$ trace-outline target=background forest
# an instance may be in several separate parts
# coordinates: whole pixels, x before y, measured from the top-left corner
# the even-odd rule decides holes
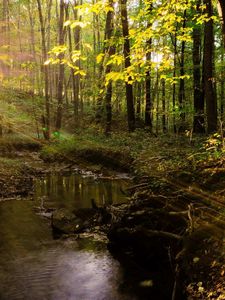
[[[90,233],[102,237],[108,250],[114,245],[118,254],[124,254],[136,263],[130,264],[141,277],[130,284],[118,287],[134,293],[146,290],[148,296],[134,299],[219,299],[225,299],[224,275],[225,271],[225,214],[225,141],[224,137],[225,107],[225,1],[217,0],[8,0],[1,0],[0,5],[0,221],[0,235],[3,241],[0,248],[0,266],[3,262],[0,284],[0,299],[13,299],[9,293],[27,292],[29,296],[20,299],[39,297],[36,292],[29,291],[30,276],[43,300],[56,290],[49,285],[49,267],[42,269],[36,251],[44,256],[42,238],[48,232],[47,240],[52,242],[52,233],[73,234],[76,244],[82,234]],[[73,300],[82,290],[81,281],[85,282],[84,291],[90,293],[82,299],[112,299],[104,296],[104,290],[92,282],[105,263],[87,275],[101,297],[93,297],[85,279],[79,281],[77,275],[82,274],[83,264],[77,264],[77,256],[74,262],[76,276],[71,280],[70,256],[66,252],[66,272],[58,272],[60,278],[72,283],[72,288],[64,284],[65,297],[61,297],[61,285],[54,279],[58,299],[67,299],[70,292]],[[119,179],[127,181],[129,187],[117,186],[116,201],[120,192],[128,202],[118,206],[113,204],[112,185]],[[34,254],[32,268],[26,271],[26,253]],[[85,188],[90,189],[89,177],[93,177],[94,196],[84,193]],[[34,199],[37,184],[43,182],[39,190],[47,191]],[[67,194],[71,195],[71,211],[66,211]],[[22,281],[15,280],[16,268],[22,273]],[[50,187],[59,194],[54,194],[51,202]],[[41,275],[40,285],[36,285],[36,276]],[[15,264],[18,252],[23,260]],[[56,260],[55,252],[51,251],[53,256],[51,267]],[[26,251],[27,241],[33,246]],[[37,224],[38,231],[34,230],[33,223]],[[110,182],[107,189],[105,180]],[[72,227],[65,229],[69,222]],[[56,205],[56,195],[60,201]],[[108,191],[104,197],[103,189]],[[97,190],[98,184],[104,184]],[[25,243],[20,244],[24,237]]]
[[[176,133],[183,132],[210,133],[223,128],[224,114],[224,87],[225,83],[224,60],[224,48],[221,22],[217,2],[209,0],[133,1],[108,1],[20,0],[2,0],[1,5],[0,44],[0,71],[2,87],[28,92],[32,96],[37,96],[30,106],[38,135],[42,133],[47,140],[53,133],[56,137],[62,129],[67,128],[72,132],[81,126],[85,126],[90,123],[99,124],[106,134],[110,134],[113,126],[124,125],[126,118],[129,131],[133,131],[138,127],[145,127],[154,134],[172,132]],[[3,124],[7,122],[2,114]]]

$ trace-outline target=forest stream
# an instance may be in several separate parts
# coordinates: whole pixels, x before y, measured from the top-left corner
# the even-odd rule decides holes
[[[7,300],[27,299],[38,300],[50,299],[55,300],[67,300],[72,299],[95,300],[140,299],[130,294],[128,289],[124,288],[123,276],[126,271],[111,255],[108,251],[105,243],[86,238],[82,239],[71,238],[67,239],[54,239],[49,219],[41,215],[41,206],[47,206],[56,208],[67,207],[90,207],[90,198],[94,197],[98,204],[106,203],[108,198],[115,203],[126,201],[125,197],[120,190],[128,184],[126,179],[102,179],[75,174],[70,176],[55,175],[36,180],[34,196],[28,200],[20,200],[4,201],[0,203],[0,234],[1,238],[0,251],[0,300]]]

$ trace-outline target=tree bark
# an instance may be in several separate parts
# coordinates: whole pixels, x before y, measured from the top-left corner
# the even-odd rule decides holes
[[[152,38],[149,38],[147,42],[147,46],[146,61],[148,65],[148,69],[146,73],[145,80],[145,88],[146,92],[145,103],[145,125],[150,128],[150,132],[152,132],[152,107],[153,107],[151,91],[151,64]],[[150,6],[148,10],[149,15],[150,14],[152,10],[152,4],[150,4]],[[152,26],[151,25],[150,21],[148,24],[148,27]]]
[[[109,57],[115,54],[115,47],[112,43],[111,39],[113,35],[114,27],[113,19],[114,15],[114,9],[113,0],[109,0],[109,7],[111,8],[107,13],[106,21],[105,36],[108,46],[106,50],[106,54],[107,53]],[[112,83],[111,79],[106,88],[105,102],[106,108],[106,124],[105,131],[106,135],[109,135],[111,131],[112,113],[112,103],[111,105],[112,99]],[[106,66],[105,75],[109,74],[111,71],[111,66],[110,64]]]
[[[64,57],[64,55],[65,54],[61,53],[59,55],[60,62],[59,67],[58,86],[57,93],[57,97],[58,103],[57,108],[56,123],[55,128],[57,132],[59,132],[61,128],[62,124],[63,101],[63,94],[64,74],[64,64],[61,62]],[[64,28],[64,18],[65,20],[64,13],[65,7],[64,0],[60,0],[59,22],[59,46],[63,46],[64,44],[65,33]]]
[[[45,116],[43,116],[43,134],[46,140],[47,138],[47,141],[50,137],[50,110],[49,91],[48,72],[48,67],[47,65],[43,65],[44,80],[45,86]],[[44,63],[47,59],[46,37],[45,32],[45,27],[42,9],[41,0],[37,0],[38,10],[41,33],[42,51],[43,62],[44,60]]]
[[[224,0],[219,0],[219,4],[218,2],[219,8],[219,13],[222,20],[221,19],[222,23],[222,29],[223,35],[224,45],[225,47],[225,4]]]
[[[127,0],[120,0],[121,19],[122,25],[122,29],[124,40],[124,46],[123,50],[125,62],[125,67],[126,69],[130,67],[131,65],[130,56],[130,52],[129,31],[128,25],[127,6]],[[133,87],[131,83],[126,82],[126,92],[127,112],[128,124],[128,128],[131,132],[135,130],[135,117],[133,99]]]
[[[180,66],[180,71],[179,90],[179,94],[178,96],[180,112],[180,119],[181,123],[179,127],[179,132],[183,132],[185,127],[185,110],[184,112],[185,106],[185,82],[183,77],[185,74],[184,68],[185,50],[185,45],[186,45],[185,41],[182,41],[181,43],[181,47]],[[186,27],[186,22],[187,12],[185,9],[183,17],[183,24],[182,26],[183,32]]]
[[[163,133],[166,133],[167,129],[166,124],[166,100],[165,95],[166,97],[165,86],[165,79],[162,79],[162,83],[161,81],[162,85],[162,127]]]
[[[176,119],[175,115],[176,111],[176,83],[173,83],[173,93],[172,98],[173,114],[173,132],[175,133],[177,132],[176,123]],[[176,75],[177,59],[177,35],[175,32],[174,41],[174,63],[173,76],[175,79]]]
[[[214,86],[213,81],[213,57],[214,43],[213,24],[213,20],[210,18],[213,14],[213,10],[211,0],[204,0],[204,4],[206,5],[206,12],[210,20],[205,23],[204,34],[204,64],[203,68],[204,76],[204,91],[206,104],[207,122],[207,130],[209,134],[217,130],[217,103]]]
[[[221,42],[221,62],[222,68],[220,76],[221,76],[221,80],[220,95],[220,119],[222,123],[222,127],[224,127],[224,123],[223,125],[224,119],[224,100],[225,92],[224,94],[225,82],[224,78],[225,76],[225,68],[223,64],[224,58],[224,42],[222,37]]]
[[[202,91],[201,78],[201,29],[199,25],[195,25],[194,29],[193,30],[193,53],[192,57],[193,61],[193,76],[194,98],[194,116],[193,131],[196,133],[203,133],[205,132],[204,123],[204,96]],[[199,12],[200,10],[200,1],[198,1],[196,11]]]
[[[79,98],[80,92],[80,75],[78,74],[74,75],[73,76],[73,86],[74,106],[74,116],[75,126],[77,126],[79,122],[79,114],[80,96]],[[81,27],[80,26],[76,26],[74,30],[74,36],[75,50],[78,51],[80,50],[81,29]],[[78,12],[76,6],[80,4],[82,4],[77,1],[75,2],[75,6],[73,9],[74,15],[74,19],[77,20],[81,21],[81,16],[79,19],[78,16]],[[80,69],[80,60],[77,60],[75,63],[75,67],[78,69]]]

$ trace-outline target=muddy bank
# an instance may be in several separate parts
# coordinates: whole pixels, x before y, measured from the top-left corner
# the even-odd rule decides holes
[[[121,262],[127,257],[129,261],[134,261],[148,274],[146,278],[150,278],[149,294],[152,298],[156,290],[160,290],[162,281],[164,287],[161,294],[158,299],[224,299],[225,294],[224,285],[225,253],[225,235],[224,216],[221,211],[208,204],[207,207],[204,202],[199,201],[200,197],[199,195],[194,196],[190,191],[178,190],[177,186],[169,184],[164,181],[160,183],[160,179],[151,177],[143,179],[130,190],[132,199],[131,203],[123,208],[111,224],[108,231],[109,244],[109,248]],[[150,271],[148,270],[153,270],[153,274]],[[158,274],[155,278],[153,275]]]
[[[40,157],[46,162],[52,162],[50,163],[61,162],[71,164],[71,166],[76,165],[84,165],[89,164],[101,166],[103,168],[108,168],[112,170],[130,172],[133,166],[132,164],[134,160],[128,151],[122,151],[124,152],[113,150],[107,149],[99,147],[100,148],[96,148],[72,149],[71,151],[67,151],[67,153],[63,153],[54,149],[53,151],[44,149],[41,153]]]

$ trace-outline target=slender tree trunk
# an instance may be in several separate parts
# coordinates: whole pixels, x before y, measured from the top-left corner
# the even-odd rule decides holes
[[[159,92],[160,85],[159,78],[159,72],[157,68],[157,78],[156,93],[156,133],[158,136],[159,130],[159,95],[160,97]]]
[[[45,116],[42,117],[43,123],[43,133],[46,140],[47,138],[47,141],[50,137],[50,110],[49,91],[48,72],[48,67],[47,65],[43,65],[44,78],[45,86]],[[43,15],[42,10],[41,0],[37,0],[38,10],[39,18],[41,33],[42,49],[42,53],[43,61],[46,61],[47,59],[46,37],[45,32],[45,28]]]
[[[185,83],[184,78],[185,72],[184,68],[185,52],[185,41],[182,41],[181,43],[181,47],[180,66],[180,72],[179,89],[179,93],[178,97],[179,101],[179,107],[181,111],[180,116],[181,125],[179,127],[179,131],[182,132],[184,131],[185,124],[185,111],[184,113],[185,105]],[[186,22],[187,12],[185,9],[183,17],[183,31],[184,31],[186,27]]]
[[[139,122],[141,119],[141,106],[142,90],[142,84],[139,82],[137,82],[136,87],[136,117]]]
[[[101,120],[103,116],[104,109],[103,102],[103,97],[104,99],[103,93],[98,93],[96,101],[96,116],[95,114],[96,123],[99,123]],[[99,72],[98,79],[97,77],[98,81],[97,88],[98,86],[98,91],[104,90],[104,83],[105,79],[104,68],[104,58],[100,64],[98,74]],[[97,36],[97,47],[96,47],[98,54],[100,51],[100,39],[99,24],[99,20],[96,15]],[[105,41],[104,42],[103,51],[102,51],[104,54],[105,55],[107,47]],[[104,35],[104,40],[106,40],[106,31]]]
[[[109,0],[109,7],[111,8],[107,13],[106,20],[105,37],[107,42],[109,46],[107,47],[106,52],[107,53],[109,57],[115,54],[115,47],[112,43],[111,37],[113,36],[114,26],[113,20],[114,16],[114,9],[113,0]],[[109,135],[111,131],[112,113],[112,82],[111,79],[107,86],[106,91],[105,99],[106,111],[106,126],[105,131],[106,135]],[[109,74],[110,73],[112,68],[110,64],[109,64],[107,65],[106,66],[105,75]]]
[[[222,29],[223,35],[224,45],[225,47],[225,1],[223,0],[219,0],[218,6],[219,8],[219,14],[221,18],[222,24]]]
[[[45,21],[46,25],[46,44],[47,50],[51,49],[51,20],[52,4],[53,0],[48,0],[47,10],[47,14],[46,16],[47,20]],[[53,87],[53,76],[54,78],[53,70],[53,66],[49,66],[48,72],[49,90],[49,98],[50,103],[53,97],[54,88]],[[56,69],[56,66],[55,67]],[[57,95],[56,96],[57,98]]]
[[[9,48],[10,44],[9,31],[9,11],[8,4],[9,6],[8,0],[3,0],[2,3],[2,7],[1,26],[1,33],[0,40],[1,46],[4,46],[4,48],[0,50],[3,51],[7,54],[5,55],[9,56]],[[0,61],[0,67],[2,72],[1,72],[5,78],[8,78],[9,76],[9,72],[10,70],[8,65],[7,62],[9,59],[9,57],[8,57],[6,63],[2,58]],[[5,47],[6,45],[6,48],[7,49],[3,50]]]
[[[151,89],[151,72],[149,69],[146,73],[145,78],[145,88],[146,92],[145,103],[145,125],[149,127],[151,133],[152,131],[152,106]],[[151,64],[151,52],[148,52],[146,56],[146,60]],[[149,48],[151,44],[151,38],[148,42]],[[151,68],[151,66],[148,67]]]
[[[201,29],[199,25],[196,25],[193,30],[193,57],[192,55],[193,61],[193,76],[194,98],[194,116],[193,131],[196,133],[203,133],[205,132],[204,123],[204,98],[202,90],[201,81]],[[199,12],[200,8],[200,1],[198,1],[197,6],[197,12]]]
[[[224,94],[225,83],[224,79],[225,75],[225,68],[223,64],[224,62],[224,43],[222,38],[221,43],[221,63],[222,67],[221,74],[221,81],[220,98],[220,119],[223,124],[224,120],[224,104],[225,98],[224,100],[225,92]],[[224,125],[223,126],[224,128]]]
[[[98,52],[97,51],[97,47],[96,30],[96,14],[97,13],[93,12],[92,20],[93,24],[93,32],[92,30],[93,38],[93,51],[94,57],[96,57]],[[96,78],[97,74],[96,69],[97,71],[96,61],[94,58],[93,67],[93,84],[94,88],[93,97],[93,104],[96,105],[96,90],[97,82]],[[95,4],[95,0],[92,0],[92,4],[94,5]]]
[[[203,69],[204,75],[204,91],[206,103],[207,123],[207,130],[209,134],[217,130],[217,102],[213,82],[213,60],[214,54],[213,56],[214,43],[213,24],[213,20],[210,18],[213,14],[213,10],[211,0],[204,0],[204,4],[206,5],[206,12],[210,20],[205,23],[204,34],[204,71]]]
[[[57,108],[56,123],[55,127],[56,131],[60,131],[62,124],[63,101],[63,94],[64,74],[64,64],[62,63],[61,62],[64,57],[64,54],[62,53],[58,55],[60,60],[59,69],[58,84],[57,97],[58,103]],[[65,7],[64,0],[60,0],[59,22],[59,46],[63,46],[64,44],[65,33],[64,28],[64,19],[65,21],[64,13]]]
[[[76,88],[75,79],[74,70],[71,66],[70,72],[71,76],[72,90],[72,100],[74,108],[74,116],[75,114],[75,110],[78,115],[78,111],[77,107],[78,107],[76,104],[76,110],[75,107],[75,102]],[[72,54],[73,48],[72,35],[70,26],[68,26],[68,33],[67,31],[68,43],[70,59],[72,62]],[[66,7],[66,19],[68,20],[70,19],[69,8],[69,4],[67,4]]]
[[[105,99],[106,111],[106,122],[105,133],[106,135],[110,135],[111,131],[112,115],[112,102],[111,104],[112,98],[112,82],[110,81],[107,86],[106,91]]]
[[[95,13],[93,16],[95,28],[94,31],[94,46],[95,52],[96,54],[100,53],[101,49],[101,43],[100,24],[99,15]],[[96,113],[95,118],[97,123],[99,123],[101,120],[103,116],[104,109],[103,100],[103,95],[100,93],[99,92],[96,98],[95,96],[96,108]],[[104,68],[103,63],[104,62],[100,63],[98,70],[98,75],[96,75],[97,85],[97,89],[98,91],[102,89],[102,83],[104,80]],[[104,42],[103,51],[101,52],[105,53],[105,48],[106,46]],[[96,0],[93,0],[94,3],[96,3]],[[96,69],[95,72],[96,74]]]
[[[167,130],[166,125],[166,98],[165,83],[165,79],[162,79],[162,127],[163,133],[166,133]]]
[[[146,73],[145,80],[146,97],[145,110],[145,125],[150,128],[150,132],[152,132],[152,109],[153,103],[152,105],[151,84],[151,62],[152,42],[152,38],[149,38],[147,42],[147,46],[146,61],[148,65],[148,69]],[[149,13],[150,14],[152,10],[152,4],[151,3],[148,11]],[[148,26],[149,28],[151,25],[149,21]]]
[[[74,116],[75,126],[78,126],[79,120],[79,107],[81,103],[80,102],[80,75],[78,74],[74,75],[73,76],[73,86],[74,106]],[[80,26],[76,26],[74,30],[74,36],[75,50],[78,51],[80,50],[81,44],[80,46],[81,38],[81,28]],[[73,9],[74,15],[74,19],[78,21],[78,20],[81,21],[81,17],[78,18],[78,11],[76,7],[77,6],[79,5],[78,1],[75,2],[75,6]],[[80,69],[80,60],[77,60],[75,63],[75,67],[78,69]]]
[[[3,135],[3,118],[0,114],[0,139]]]
[[[122,23],[122,29],[124,40],[124,50],[123,48],[125,63],[125,67],[126,69],[130,67],[131,66],[130,57],[130,52],[129,31],[128,25],[127,6],[127,0],[120,0],[121,19]],[[131,83],[126,82],[126,94],[127,110],[128,124],[128,128],[131,132],[135,130],[135,117],[133,99],[133,87]]]
[[[177,132],[176,123],[176,115],[175,117],[176,109],[176,83],[173,83],[173,88],[172,99],[173,115],[173,132],[175,133]],[[175,32],[174,41],[174,61],[173,76],[175,79],[176,75],[177,59],[177,35]]]
[[[47,40],[46,38],[47,42],[47,49],[50,49],[51,45],[51,17],[52,5],[52,1],[54,0],[48,0],[47,13],[47,25],[46,32]]]
[[[35,22],[34,17],[32,13],[32,2],[29,0],[28,6],[28,10],[30,25],[30,35],[31,51],[33,62],[37,63],[36,54],[35,43],[35,39],[34,26]],[[37,78],[38,81],[38,76],[35,76],[35,72],[33,70],[32,75],[32,84],[33,92],[34,94],[35,86],[35,79]]]

